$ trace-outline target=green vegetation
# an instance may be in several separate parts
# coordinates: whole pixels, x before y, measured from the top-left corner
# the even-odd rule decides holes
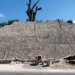
[[[63,23],[63,20],[61,19],[56,19],[56,21],[62,21]]]
[[[38,21],[37,19],[36,22],[42,23],[44,21],[40,20]]]
[[[44,21],[40,20],[39,23],[40,21],[40,23]]]
[[[71,23],[72,25],[73,21],[72,20],[68,20],[67,23]]]
[[[27,12],[26,10],[26,13],[28,17],[27,21],[35,21],[36,16],[37,12],[37,11],[42,9],[40,6],[39,9],[36,5],[38,4],[39,0],[32,6],[32,9],[31,6],[31,1],[33,0],[29,0],[29,3],[26,3],[27,7],[28,6]],[[34,12],[34,10],[35,10],[35,11]]]
[[[1,24],[0,22],[0,27],[4,27],[6,24],[6,22],[2,22]]]
[[[9,20],[7,24],[7,25],[11,25],[13,23],[17,21],[20,21],[16,19],[17,20]]]
[[[15,20],[10,20],[6,23],[7,22],[1,22],[0,24],[0,28],[5,26],[6,25],[10,25],[15,22],[20,20],[16,19],[13,19]]]

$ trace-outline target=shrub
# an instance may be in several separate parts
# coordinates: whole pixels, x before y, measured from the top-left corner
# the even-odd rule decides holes
[[[6,22],[2,22],[1,24],[0,22],[0,27],[4,27],[6,24]]]
[[[63,22],[63,20],[61,19],[56,19],[56,21],[60,21]]]
[[[36,22],[39,22],[40,23],[44,21],[40,20],[36,20]]]
[[[73,21],[72,20],[68,20],[67,23],[71,23],[72,25]]]
[[[8,25],[10,25],[16,21],[20,21],[16,19],[17,20],[9,20],[7,24]]]
[[[40,23],[44,21],[40,20],[39,23],[40,21]]]

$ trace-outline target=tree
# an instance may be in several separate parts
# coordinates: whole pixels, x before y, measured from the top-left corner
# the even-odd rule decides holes
[[[56,19],[56,21],[60,21],[63,22],[63,20],[61,19]]]
[[[44,21],[40,20],[35,21],[41,23]]]
[[[67,23],[71,23],[72,25],[73,21],[72,20],[68,20]]]
[[[27,21],[35,21],[36,16],[37,12],[37,11],[42,9],[40,6],[39,9],[36,5],[38,4],[39,0],[32,6],[32,9],[31,6],[31,0],[29,0],[29,5],[27,2],[26,4],[28,7],[27,11],[26,12],[26,13],[28,17]],[[35,9],[35,11],[33,10]],[[36,7],[37,8],[35,8],[35,7]]]
[[[1,24],[0,22],[0,27],[4,27],[6,24],[6,22],[2,22]]]
[[[16,19],[14,20],[9,20],[7,24],[7,25],[11,25],[13,23],[17,21],[20,21]]]

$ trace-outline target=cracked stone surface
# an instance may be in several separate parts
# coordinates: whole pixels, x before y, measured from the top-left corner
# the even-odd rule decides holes
[[[6,25],[5,27],[1,28],[0,29],[0,59],[9,59],[18,58],[23,59],[28,58],[32,59],[37,55],[42,55],[43,58],[60,58],[64,57],[68,55],[72,55],[75,54],[75,24],[71,24],[64,22],[60,22],[62,29],[61,29],[59,24],[58,21],[48,21],[46,22],[41,22],[43,23],[35,22],[36,23],[32,22],[14,22],[14,23],[10,25]]]

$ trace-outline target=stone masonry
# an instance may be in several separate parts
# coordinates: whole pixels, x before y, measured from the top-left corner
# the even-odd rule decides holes
[[[38,22],[14,22],[14,23],[10,25],[6,25],[5,27],[1,28],[0,29],[0,59],[12,59],[16,58],[25,59],[32,59],[37,55],[42,55],[43,58],[60,58],[70,55],[75,54],[75,24],[71,24],[64,22],[61,21],[59,25],[58,21],[57,20],[56,22],[55,20],[53,21],[49,21],[40,23]]]

